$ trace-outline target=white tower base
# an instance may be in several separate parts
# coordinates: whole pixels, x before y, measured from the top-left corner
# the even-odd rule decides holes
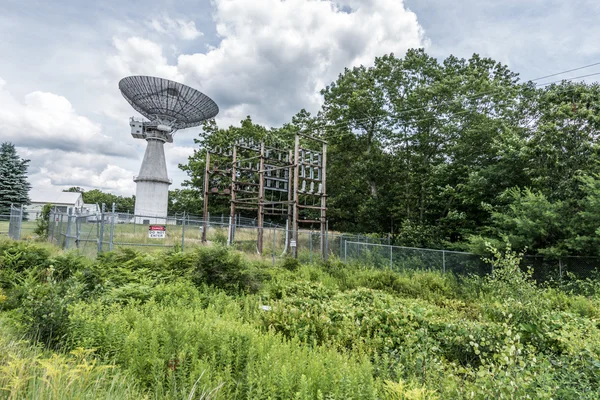
[[[167,224],[168,200],[168,191],[171,181],[168,177],[167,172],[164,150],[164,144],[167,139],[166,135],[157,132],[153,135],[148,134],[146,138],[147,142],[147,146],[139,175],[133,179],[136,184],[135,222],[141,224],[154,224],[163,225]]]

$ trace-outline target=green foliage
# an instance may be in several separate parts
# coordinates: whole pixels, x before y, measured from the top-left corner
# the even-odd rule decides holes
[[[260,284],[260,273],[245,266],[240,254],[226,247],[217,245],[218,246],[200,248],[194,252],[193,268],[191,272],[191,279],[195,284],[200,285],[206,284],[225,289],[234,292],[239,290],[256,291]]]
[[[11,204],[15,206],[25,205],[29,204],[29,197],[28,193],[31,187],[27,179],[27,169],[30,160],[21,159],[18,155],[15,146],[11,143],[5,142],[0,145],[0,215],[9,215]]]
[[[293,271],[297,270],[300,264],[298,260],[298,259],[291,257],[286,257],[281,265],[284,269],[291,271]]]
[[[21,399],[33,391],[62,389],[68,393],[91,393],[88,383],[99,386],[99,396],[123,389],[121,398],[281,398],[486,399],[490,398],[595,399],[600,389],[600,331],[600,301],[595,280],[577,281],[574,277],[548,288],[539,286],[519,267],[522,254],[505,245],[505,250],[487,246],[494,272],[486,277],[461,278],[430,272],[399,273],[345,265],[335,260],[319,265],[298,265],[290,269],[251,263],[224,247],[204,247],[188,253],[170,251],[149,255],[126,249],[103,254],[92,262],[75,253],[55,254],[43,246],[16,242],[0,242],[0,271],[3,277],[0,299],[0,330],[13,325],[19,335],[61,351],[59,355],[3,358],[4,344],[0,335],[0,381],[5,392]],[[80,371],[82,365],[103,365],[89,375],[75,375],[81,387],[66,376],[68,368]],[[34,377],[58,371],[46,382]],[[15,377],[28,376],[27,385]],[[107,382],[120,382],[117,389]],[[51,357],[56,363],[46,368]],[[105,370],[104,362],[115,366]]]
[[[17,339],[17,335],[9,330],[4,319],[0,323],[0,398],[9,399],[42,398],[49,399],[54,398],[79,400],[84,398],[95,399],[142,399],[146,397],[138,390],[136,382],[113,365],[100,364],[91,350],[75,349],[68,354],[50,354]]]
[[[185,214],[201,215],[203,211],[203,199],[201,191],[194,189],[177,189],[169,191],[168,204],[168,209],[169,215],[187,213]]]
[[[239,319],[240,311],[230,299],[221,299],[225,304],[214,304],[218,296],[209,300],[210,307],[206,308],[204,302],[193,299],[180,301],[167,305],[151,301],[144,304],[121,307],[104,307],[97,303],[77,306],[73,311],[70,343],[96,348],[132,374],[145,388],[150,389],[158,398],[180,398],[191,390],[196,381],[204,388],[220,387],[215,397],[221,399],[248,398],[290,398],[311,399],[320,397],[336,399],[362,399],[375,398],[375,384],[369,363],[363,359],[345,356],[326,348],[311,349],[301,346],[298,340],[284,341],[272,333],[262,333]]]
[[[82,193],[84,203],[95,204],[105,204],[110,208],[114,202],[116,211],[129,212],[133,212],[135,204],[135,196],[129,197],[118,196],[110,193],[105,193],[98,189],[94,189],[89,191],[84,191],[80,188],[71,188],[65,191],[79,192]]]
[[[41,212],[37,219],[36,223],[36,227],[34,232],[38,236],[41,241],[47,240],[48,236],[49,222],[50,214],[52,210],[52,204],[45,204],[43,207]]]
[[[497,61],[474,54],[466,60],[451,56],[439,61],[421,49],[411,49],[401,56],[391,54],[376,58],[371,67],[359,66],[346,69],[321,91],[325,103],[315,118],[303,109],[280,129],[269,129],[254,123],[249,116],[237,126],[219,128],[214,121],[207,122],[196,143],[200,146],[181,169],[188,173],[187,188],[202,192],[206,147],[226,146],[241,138],[289,144],[293,134],[301,130],[317,136],[322,135],[328,140],[328,221],[333,229],[346,232],[392,232],[398,244],[422,247],[467,249],[471,237],[472,247],[484,252],[483,243],[491,240],[501,245],[507,237],[515,249],[527,247],[533,252],[550,256],[577,255],[598,256],[598,183],[592,182],[600,172],[597,132],[600,126],[597,109],[600,101],[600,85],[569,82],[538,87],[531,82],[520,82],[518,75]],[[211,213],[228,213],[229,203],[226,197],[215,197],[210,203]],[[221,188],[231,184],[229,179],[221,177],[216,184]],[[215,156],[215,162],[224,163],[226,159]]]

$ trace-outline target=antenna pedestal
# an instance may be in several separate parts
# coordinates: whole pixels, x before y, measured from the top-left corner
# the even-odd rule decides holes
[[[136,223],[143,224],[167,224],[168,194],[169,185],[173,182],[168,178],[164,150],[164,139],[155,137],[148,137],[146,150],[139,175],[133,179],[136,184],[136,198],[135,207]]]

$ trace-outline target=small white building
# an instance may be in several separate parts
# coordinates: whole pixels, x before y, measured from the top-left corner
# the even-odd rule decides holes
[[[45,204],[50,204],[59,211],[69,213],[78,214],[82,213],[84,204],[82,194],[75,192],[65,192],[54,190],[46,190],[32,189],[29,193],[31,204],[25,207],[25,211],[29,213],[29,219],[37,219]]]

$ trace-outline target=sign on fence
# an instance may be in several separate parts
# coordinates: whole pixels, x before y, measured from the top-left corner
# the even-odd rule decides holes
[[[166,228],[165,226],[157,225],[149,225],[149,232],[148,237],[151,238],[160,239],[164,239],[166,236]]]

